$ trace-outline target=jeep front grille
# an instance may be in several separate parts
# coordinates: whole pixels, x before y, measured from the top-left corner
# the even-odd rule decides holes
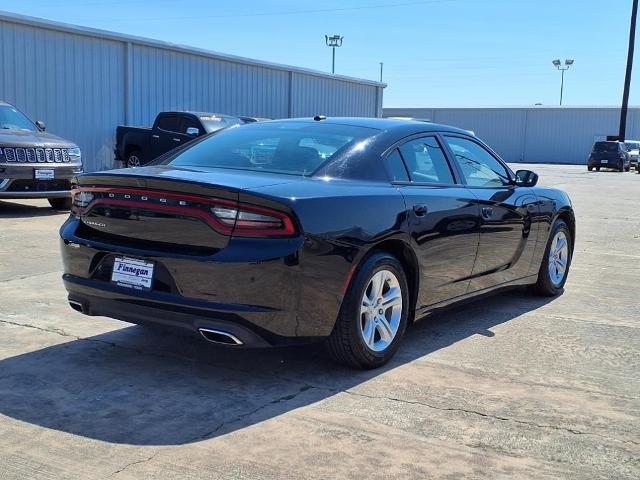
[[[36,163],[66,163],[70,161],[68,149],[34,148],[18,148],[4,147],[3,149],[5,161],[10,162],[27,163],[25,162]]]

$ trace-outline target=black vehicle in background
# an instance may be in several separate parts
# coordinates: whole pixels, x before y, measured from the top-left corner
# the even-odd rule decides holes
[[[615,169],[621,172],[630,170],[631,166],[631,157],[624,143],[617,141],[597,141],[594,144],[588,160],[588,170],[591,171],[595,168],[598,172],[602,168],[606,168]]]
[[[135,167],[144,165],[163,154],[192,140],[197,137],[234,125],[258,121],[256,119],[246,120],[242,118],[211,113],[197,112],[161,112],[157,116],[152,127],[140,127],[120,126],[116,127],[116,139],[115,158],[127,167]]]
[[[538,176],[527,169],[514,172],[488,147],[468,131],[430,123],[386,119],[342,118],[277,120],[233,127],[201,138],[145,167],[87,174],[77,177],[72,214],[60,230],[65,282],[70,305],[85,314],[107,316],[135,323],[176,327],[199,334],[208,341],[237,348],[259,347],[325,340],[335,359],[360,368],[379,367],[393,356],[408,324],[434,309],[509,286],[533,285],[538,295],[559,295],[568,276],[575,236],[575,221],[571,203],[565,192],[536,185]]]
[[[46,198],[54,209],[67,209],[71,206],[70,182],[74,175],[82,172],[81,152],[79,147],[74,143],[46,132],[44,123],[40,121],[32,121],[15,107],[7,103],[0,102],[0,199]]]

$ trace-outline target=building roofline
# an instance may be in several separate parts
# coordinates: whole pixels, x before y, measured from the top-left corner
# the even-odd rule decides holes
[[[532,110],[536,109],[547,110],[555,109],[560,110],[583,109],[615,109],[620,110],[621,106],[609,105],[565,105],[561,106],[557,105],[526,105],[522,106],[489,106],[449,107],[445,106],[435,107],[402,107],[384,106],[382,110],[411,110],[416,111],[445,110],[520,110],[525,109]],[[629,109],[638,109],[640,106],[630,104]]]
[[[303,74],[340,81],[385,88],[388,84],[375,81],[340,75],[331,74],[315,70],[275,63],[217,52],[199,48],[167,42],[159,40],[141,37],[99,29],[60,22],[0,10],[0,21],[25,25],[96,38],[105,39],[127,43],[158,48],[183,53],[229,62],[255,66],[269,69]]]

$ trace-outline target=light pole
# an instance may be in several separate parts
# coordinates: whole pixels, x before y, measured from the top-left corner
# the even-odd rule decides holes
[[[566,59],[563,67],[562,62],[558,59],[552,61],[553,64],[557,69],[561,71],[561,78],[560,101],[560,105],[562,105],[563,97],[564,76],[564,72],[569,69],[572,64],[573,66],[574,60],[572,59]]]
[[[325,41],[327,46],[332,48],[332,74],[336,73],[335,72],[335,49],[342,46],[343,39],[344,37],[339,35],[335,35],[331,36],[325,35]]]
[[[383,81],[383,62],[380,62],[380,83],[384,82]]]
[[[636,24],[638,5],[638,0],[633,0],[629,39],[628,54],[624,88],[620,120],[618,141],[624,141],[626,136],[626,125],[628,106],[629,92],[631,80],[633,62],[635,38]]]

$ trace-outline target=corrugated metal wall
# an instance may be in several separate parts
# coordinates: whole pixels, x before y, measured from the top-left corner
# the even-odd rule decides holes
[[[619,122],[620,109],[611,107],[528,107],[526,108],[385,108],[383,113],[384,117],[395,116],[425,118],[437,123],[446,124],[473,131],[493,148],[508,162],[554,163],[568,163],[581,164],[585,163],[594,141],[605,139],[607,135],[617,135]],[[640,108],[631,108],[628,115],[627,139],[640,139]]]
[[[261,117],[280,118],[315,115],[319,113],[334,116],[382,116],[383,84],[236,57],[149,40],[0,12],[0,99],[15,105],[33,119],[43,120],[50,132],[76,142],[81,147],[86,171],[92,171],[112,168],[115,127],[120,124],[135,125],[150,125],[158,112],[165,110],[192,110]]]

